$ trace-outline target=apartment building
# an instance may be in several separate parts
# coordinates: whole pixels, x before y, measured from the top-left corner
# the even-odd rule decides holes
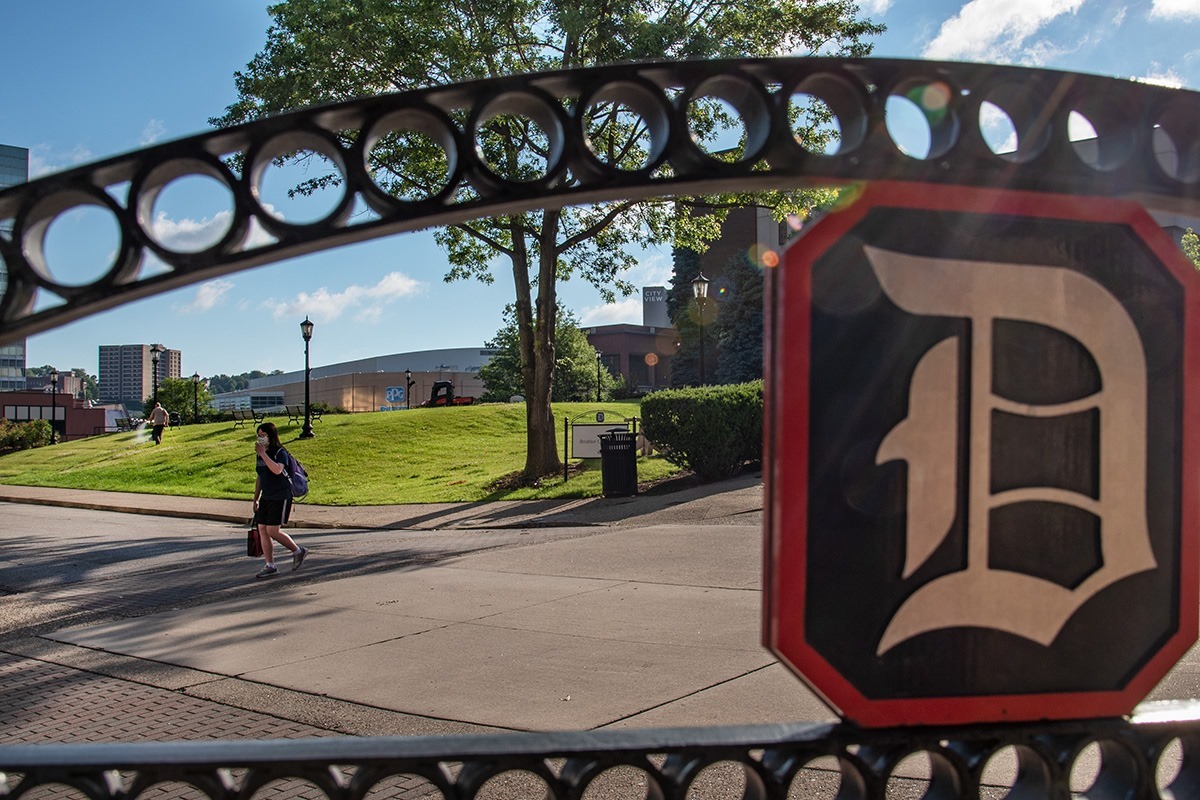
[[[152,370],[153,362],[150,344],[134,344],[130,345],[100,345],[97,377],[99,394],[103,402],[123,403],[135,409],[140,409],[145,399],[153,392],[154,378]],[[163,348],[158,363],[158,381],[181,376],[181,351]]]

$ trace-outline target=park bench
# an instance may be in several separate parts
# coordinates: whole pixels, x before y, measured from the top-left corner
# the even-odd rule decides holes
[[[284,410],[292,424],[298,424],[305,417],[303,404],[297,404],[295,405],[285,405]],[[319,421],[322,413],[313,407],[310,412],[312,421]]]
[[[127,432],[133,430],[133,425],[131,419],[127,417],[118,417],[114,419],[115,426],[118,432]]]
[[[235,428],[244,426],[246,422],[253,421],[257,424],[261,423],[265,417],[265,414],[256,411],[252,409],[232,409],[231,416]]]

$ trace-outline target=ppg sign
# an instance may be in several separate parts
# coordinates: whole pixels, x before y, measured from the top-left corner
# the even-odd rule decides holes
[[[768,554],[766,643],[847,717],[867,725],[959,723],[1126,714],[1147,694],[1196,638],[1197,434],[1197,272],[1138,205],[1116,201],[884,184],[871,187],[851,208],[830,215],[792,246],[772,282],[768,398]]]

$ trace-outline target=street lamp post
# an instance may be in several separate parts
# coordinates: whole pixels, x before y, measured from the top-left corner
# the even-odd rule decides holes
[[[596,364],[597,386],[597,403],[601,402],[601,369],[602,353],[598,350],[596,353]]]
[[[693,293],[697,302],[701,336],[700,337],[699,384],[705,386],[705,330],[706,326],[705,313],[705,306],[707,299],[708,286],[710,281],[700,272],[692,283]]]
[[[312,427],[311,420],[310,395],[310,355],[309,344],[312,337],[314,325],[306,316],[305,320],[299,324],[305,344],[305,423],[298,438],[313,438],[315,434]]]
[[[51,428],[51,440],[50,444],[53,445],[57,443],[56,434],[57,410],[57,404],[56,400],[59,374],[56,368],[52,368],[50,375],[52,382],[52,405]]]
[[[153,402],[158,405],[158,379],[159,363],[161,355],[164,349],[160,344],[153,344],[150,349],[151,353],[152,367]]]
[[[415,382],[412,378],[412,371],[407,369],[405,371],[406,387],[405,385],[406,392],[405,393],[406,409],[411,411],[411,389]]]
[[[193,425],[199,421],[198,406],[198,388],[200,380],[200,377],[198,373],[194,373],[192,377],[194,388],[194,404]]]

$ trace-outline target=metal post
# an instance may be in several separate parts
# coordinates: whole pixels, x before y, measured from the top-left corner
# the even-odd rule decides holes
[[[405,397],[406,405],[406,409],[411,411],[411,389],[415,382],[412,379],[412,374],[411,370],[405,369],[406,387]]]
[[[563,458],[564,484],[568,479],[568,460],[570,433],[570,420],[569,416],[564,416],[564,454]]]
[[[300,325],[305,345],[305,419],[301,433],[298,438],[313,438],[315,434],[312,428],[311,419],[310,396],[310,356],[309,343],[312,337],[314,324],[306,317]]]
[[[165,349],[159,344],[153,344],[150,349],[151,353],[152,369],[153,402],[157,405],[159,401],[158,394],[158,372],[161,353]]]
[[[597,382],[597,390],[596,395],[597,403],[601,402],[601,365],[602,353],[598,351],[596,352]]]
[[[57,410],[57,404],[56,400],[58,385],[58,378],[59,374],[57,369],[52,369],[51,373],[52,383],[52,406],[51,429],[51,440],[50,444],[53,445],[57,443],[56,434]]]
[[[705,385],[705,332],[706,326],[705,313],[705,305],[707,301],[707,292],[710,281],[700,272],[692,283],[693,290],[697,305],[700,327],[700,334],[699,385]]]
[[[194,388],[194,407],[193,424],[197,424],[199,420],[198,407],[198,388],[200,380],[198,373],[194,373],[192,377]]]

